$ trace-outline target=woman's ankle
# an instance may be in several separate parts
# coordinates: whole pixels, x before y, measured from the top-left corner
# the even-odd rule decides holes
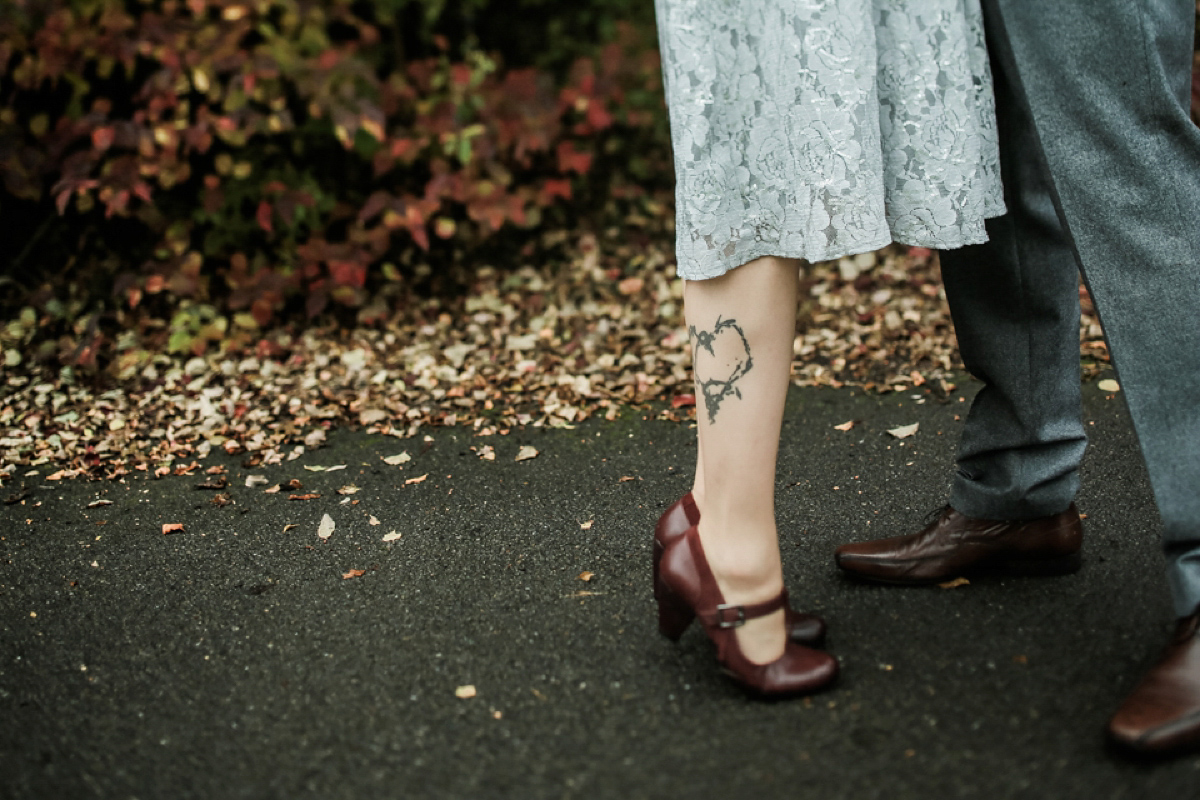
[[[707,561],[727,602],[745,603],[765,601],[777,596],[783,588],[782,566],[774,526],[751,528],[743,526],[715,530],[702,516],[698,531]]]

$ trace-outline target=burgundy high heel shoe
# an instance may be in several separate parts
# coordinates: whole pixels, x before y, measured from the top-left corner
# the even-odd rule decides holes
[[[707,634],[717,647],[717,657],[724,671],[749,690],[765,697],[778,697],[816,692],[831,685],[838,675],[838,661],[829,654],[788,640],[781,658],[766,664],[755,664],[744,655],[736,638],[736,628],[750,620],[766,616],[787,606],[786,589],[771,601],[743,606],[726,604],[700,544],[697,530],[694,526],[665,548],[661,558],[656,583],[660,632],[676,641],[695,617],[699,617]]]
[[[657,597],[659,565],[663,551],[668,545],[682,537],[687,529],[698,524],[701,516],[690,491],[666,509],[655,527],[653,551],[653,570]],[[790,640],[812,647],[820,647],[826,638],[827,626],[822,618],[814,614],[798,612],[787,606],[785,613],[785,624]]]

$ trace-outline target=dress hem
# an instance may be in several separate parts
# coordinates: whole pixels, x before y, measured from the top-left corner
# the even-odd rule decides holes
[[[684,280],[706,280],[719,277],[753,260],[769,256],[802,260],[812,263],[831,261],[851,256],[876,251],[893,243],[939,250],[960,248],[966,246],[986,243],[988,239],[982,220],[977,229],[949,240],[944,237],[937,241],[914,236],[898,235],[890,230],[886,236],[838,248],[829,248],[817,254],[789,250],[764,243],[759,247],[749,249],[739,263],[726,266],[722,264],[714,265],[717,269],[681,269],[677,262],[676,269],[677,277]],[[989,208],[982,219],[990,219],[1001,216],[1007,211],[1002,203],[997,207]]]

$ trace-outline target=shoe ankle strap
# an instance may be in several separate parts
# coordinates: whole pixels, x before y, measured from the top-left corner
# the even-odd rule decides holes
[[[763,617],[788,606],[788,593],[785,587],[778,596],[768,601],[749,605],[719,604],[713,612],[699,614],[705,625],[723,629],[727,629],[740,627],[750,620]]]

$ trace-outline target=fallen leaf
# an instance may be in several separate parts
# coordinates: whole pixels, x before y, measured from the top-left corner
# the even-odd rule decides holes
[[[86,507],[90,509],[99,507],[104,506],[112,505],[113,501],[105,499],[98,499],[88,503]]]
[[[336,490],[336,493],[340,495],[353,495],[360,491],[358,487],[352,484],[343,486]]]
[[[594,573],[590,571],[585,571],[579,574],[578,579],[585,582],[590,582],[594,576]]]
[[[671,406],[676,409],[686,407],[692,407],[696,405],[696,399],[694,394],[678,394],[672,397]]]
[[[945,589],[952,589],[960,586],[969,585],[970,581],[963,577],[959,577],[952,580],[938,584],[939,587]]]
[[[460,699],[468,699],[473,698],[478,694],[474,685],[464,685],[456,688],[455,692],[455,696]]]
[[[539,451],[534,447],[527,445],[522,445],[515,459],[518,462],[531,459],[536,457],[539,455]]]
[[[641,480],[640,477],[632,476],[621,476],[618,482],[628,482],[637,480]]]
[[[603,592],[580,590],[566,596],[569,598],[598,596],[605,594]]]
[[[392,466],[401,465],[410,461],[411,461],[411,457],[407,451],[395,455],[381,458],[385,463]]]
[[[919,428],[919,423],[913,423],[913,424],[890,429],[887,432],[895,438],[901,439],[909,437],[915,434]]]
[[[182,532],[185,526],[181,523],[168,523],[161,526],[161,533],[164,535],[177,532]]]
[[[390,532],[381,538],[383,542],[390,542],[400,540],[403,535],[395,531]]]
[[[594,519],[580,523],[580,528],[583,530],[590,530],[594,523]]]
[[[302,482],[298,479],[293,479],[287,482],[287,487],[294,490],[302,488]]]
[[[618,285],[618,291],[623,295],[629,296],[641,292],[644,287],[645,282],[642,278],[634,277],[623,279]]]
[[[855,420],[851,420],[844,423],[837,425],[833,426],[835,430],[844,431],[848,431],[852,429],[855,424]]]
[[[264,489],[264,493],[269,494],[275,494],[281,492],[282,486],[278,484],[265,490]]]
[[[318,536],[323,540],[327,540],[333,533],[335,529],[335,523],[329,515],[325,514],[320,522],[318,530]]]
[[[388,411],[381,409],[367,409],[359,413],[359,422],[363,425],[368,425],[385,420],[390,416]]]
[[[365,570],[359,569],[351,569],[346,572],[342,574],[342,579],[346,580],[355,578],[360,577],[365,574]]]
[[[1118,381],[1110,379],[1100,380],[1097,385],[1101,391],[1111,393],[1119,392],[1121,387]]]
[[[295,528],[299,527],[299,525],[295,523],[287,523],[284,527],[282,532],[286,533]]]
[[[212,497],[211,502],[212,504],[223,507],[233,502],[231,496],[227,493],[218,493]]]
[[[197,489],[206,490],[220,490],[226,488],[228,484],[228,480],[223,474],[215,479],[198,484],[194,487]]]
[[[302,501],[320,498],[320,493],[307,493],[305,494],[290,494],[288,500],[300,500]]]
[[[369,515],[369,525],[373,526],[377,526],[381,524],[379,519],[373,515]]]
[[[325,468],[324,472],[331,472],[343,470],[347,468],[347,464],[341,464],[330,466]]]
[[[252,488],[258,485],[262,485],[269,482],[265,476],[257,475],[248,475],[245,481],[245,486],[248,488]]]
[[[477,454],[480,459],[488,461],[494,461],[496,457],[496,454],[493,446],[489,445],[485,445],[477,450]]]
[[[312,465],[305,465],[303,468],[308,471],[316,472],[320,472],[325,471],[326,468],[324,466]]]
[[[323,443],[326,439],[326,433],[324,429],[319,428],[314,430],[304,437],[304,443],[306,447],[316,447]]]
[[[428,477],[428,473],[427,473],[420,476],[408,479],[405,481],[405,485],[409,485],[421,483],[425,481]]]

